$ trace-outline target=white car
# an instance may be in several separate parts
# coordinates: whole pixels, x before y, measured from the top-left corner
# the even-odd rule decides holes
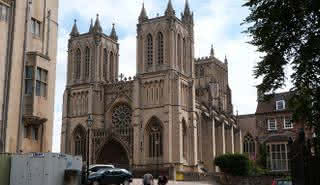
[[[91,174],[95,173],[100,170],[103,169],[113,169],[115,168],[114,165],[108,164],[109,165],[103,164],[93,164],[95,165],[90,165],[89,168],[89,174]]]

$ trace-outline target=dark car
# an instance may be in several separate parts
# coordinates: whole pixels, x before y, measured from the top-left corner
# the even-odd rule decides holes
[[[89,168],[89,174],[94,173],[102,169],[113,169],[115,168],[114,165],[108,164],[110,165],[100,164],[93,164],[95,165],[90,165]]]
[[[292,181],[280,179],[276,180],[275,181],[273,184],[278,185],[292,185]]]
[[[102,169],[97,172],[89,175],[88,180],[88,184],[93,185],[102,185],[115,184],[119,185],[121,184],[125,185],[129,185],[132,181],[133,176],[132,175],[130,172],[124,169]]]

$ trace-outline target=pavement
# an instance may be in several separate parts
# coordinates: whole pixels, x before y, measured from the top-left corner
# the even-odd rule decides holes
[[[169,181],[167,185],[220,185],[220,184],[213,182],[196,182],[180,181]],[[133,183],[130,184],[132,185],[143,185],[142,183],[142,179],[133,179]],[[157,181],[155,179],[154,184],[155,185],[157,185]]]

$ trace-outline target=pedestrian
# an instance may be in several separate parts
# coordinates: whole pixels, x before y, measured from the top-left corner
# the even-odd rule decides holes
[[[158,185],[166,185],[168,181],[166,176],[159,176],[158,181]]]
[[[154,185],[153,180],[153,176],[150,174],[148,173],[144,175],[143,178],[143,185]]]

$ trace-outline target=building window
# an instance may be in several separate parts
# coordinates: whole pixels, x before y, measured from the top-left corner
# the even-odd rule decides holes
[[[86,47],[85,54],[85,76],[88,80],[89,76],[90,64],[90,48],[88,47]]]
[[[112,122],[115,129],[121,136],[129,136],[129,131],[131,123],[132,115],[132,111],[130,107],[125,104],[120,104],[113,109],[112,116]]]
[[[162,142],[163,137],[162,132],[162,128],[159,120],[155,118],[152,118],[148,125],[147,130],[149,137],[149,157],[151,158],[155,158],[162,157],[163,151],[163,145],[162,147],[163,141]]]
[[[283,100],[279,100],[281,101],[276,101],[276,110],[284,110],[285,108],[285,101]]]
[[[252,136],[250,135],[246,135],[244,138],[243,148],[243,152],[248,154],[250,158],[254,158],[255,156],[255,142]]]
[[[164,53],[163,49],[164,51],[164,46],[163,35],[160,31],[158,34],[158,64],[163,64],[164,58]]]
[[[105,80],[107,80],[107,76],[108,72],[107,73],[108,59],[108,52],[106,48],[104,48],[104,55],[103,53],[104,57],[104,74]]]
[[[33,67],[31,66],[26,66],[25,75],[25,95],[32,95],[33,91]]]
[[[181,65],[182,67],[181,60],[181,38],[180,34],[178,34],[177,41],[178,42],[177,45],[177,54],[178,60],[179,70],[181,70]]]
[[[31,127],[31,139],[34,140],[38,140],[38,127]]]
[[[113,52],[110,52],[110,74],[111,80],[114,80],[116,76],[115,77],[114,70],[114,56]]]
[[[31,18],[31,33],[35,36],[41,37],[40,36],[40,30],[41,22],[33,18]]]
[[[272,131],[273,130],[277,130],[277,127],[276,120],[272,118],[270,119],[268,119],[268,130]]]
[[[188,158],[187,157],[187,127],[184,119],[182,122],[182,132],[183,136],[182,149],[184,159]]]
[[[199,75],[200,77],[204,77],[205,74],[203,73],[205,73],[204,68],[202,65],[200,68]]]
[[[293,127],[293,123],[291,118],[287,117],[285,117],[284,120],[284,128],[287,129],[292,129]]]
[[[9,8],[7,6],[0,3],[0,21],[4,21],[7,22],[8,21],[9,13]]]
[[[86,134],[84,128],[81,127],[81,126],[77,126],[74,132],[74,155],[82,156],[83,160],[86,160]]]
[[[153,40],[151,34],[148,34],[147,39],[147,49],[146,47],[147,53],[147,65],[150,66],[152,65],[153,61]]]
[[[80,79],[81,65],[81,51],[79,48],[76,50],[75,59],[75,68],[74,73],[75,71],[75,77],[76,79]]]
[[[182,58],[183,56],[182,61],[183,69],[186,73],[186,42],[184,37],[183,40],[183,44],[182,49],[183,51]]]
[[[273,171],[288,171],[288,155],[287,144],[268,144],[267,147],[267,154],[268,152],[267,159],[267,167]]]
[[[47,96],[47,86],[48,78],[47,80],[48,75],[48,71],[38,67],[37,69],[36,76],[36,96],[48,97]]]

